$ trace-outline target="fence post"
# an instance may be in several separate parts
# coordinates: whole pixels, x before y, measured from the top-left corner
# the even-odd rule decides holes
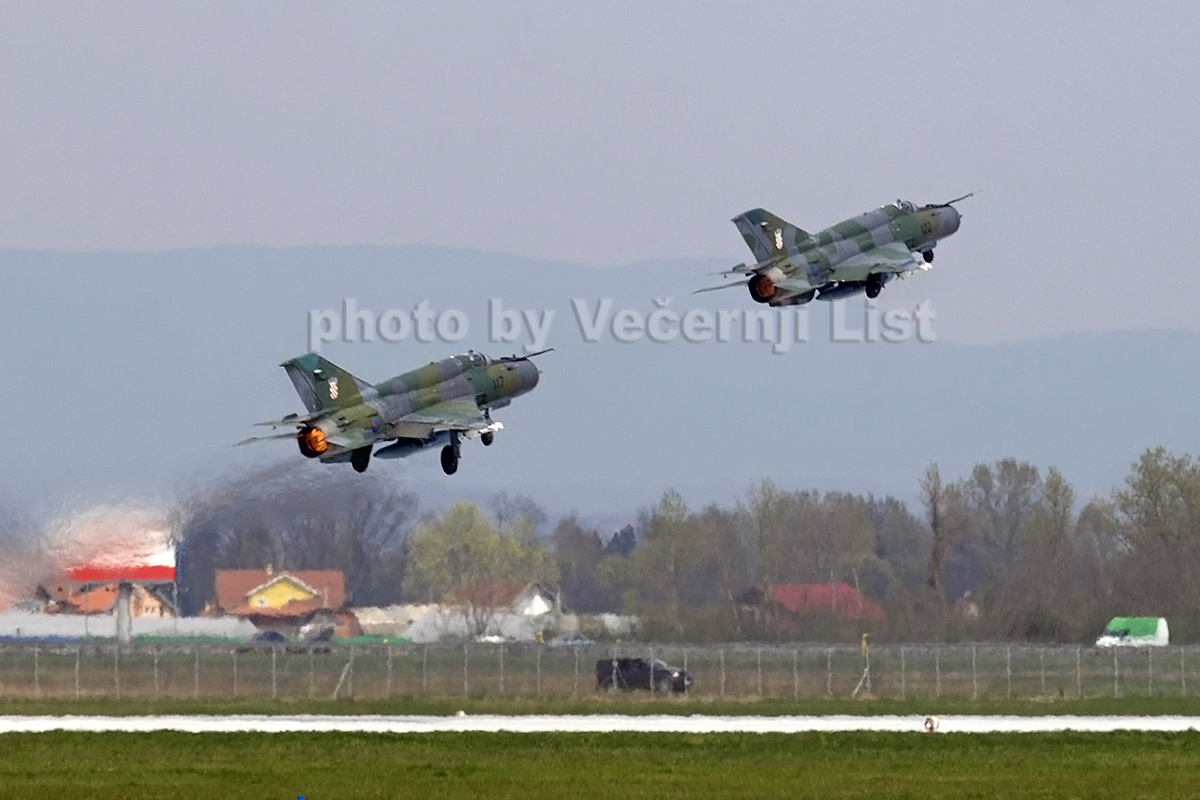
[[[832,648],[828,648],[827,651],[827,679],[826,683],[827,695],[832,696]]]
[[[901,673],[900,677],[901,683],[901,701],[906,700],[906,652],[905,647],[902,646],[900,650],[901,668]]]
[[[425,644],[423,650],[422,664],[421,671],[421,691],[424,696],[427,692],[427,668],[428,644]]]
[[[237,653],[237,647],[235,646],[231,652],[233,689],[232,693],[235,700],[238,696],[238,676]]]
[[[972,668],[972,685],[973,689],[972,694],[972,701],[978,701],[977,674],[977,645],[972,645],[972,660],[971,664]]]
[[[1185,662],[1186,648],[1181,646],[1180,655],[1181,692],[1181,696],[1186,697],[1187,688],[1186,685],[1186,671]]]
[[[41,695],[40,686],[39,648],[35,646],[33,649],[34,671],[35,698],[40,699]]]
[[[499,684],[498,691],[500,696],[504,696],[505,690],[504,657],[506,647],[502,644],[498,645],[499,661]]]
[[[1119,668],[1117,654],[1117,648],[1113,648],[1113,664],[1114,686],[1114,698],[1119,698]]]
[[[757,648],[756,653],[757,683],[757,694],[760,701],[763,697],[762,663],[761,653],[762,654],[761,648]]]
[[[309,698],[311,699],[315,693],[315,666],[314,647],[310,644],[309,653]]]
[[[272,646],[271,653],[271,696],[272,700],[277,699],[277,655],[278,649],[276,646]]]
[[[119,643],[114,643],[114,678],[116,694],[116,699],[121,700],[120,665],[120,647]]]
[[[81,646],[77,646],[75,663],[74,678],[75,699],[78,700],[80,696],[81,659]]]
[[[393,648],[389,645],[387,648],[386,671],[387,669],[385,688],[385,700],[390,699],[390,695],[392,684],[393,652]]]
[[[159,700],[160,695],[159,672],[159,646],[155,645],[153,656],[154,697],[155,701]]]
[[[194,674],[193,699],[198,699],[200,682],[199,676],[200,664],[200,655],[199,646],[198,644],[194,646]]]
[[[1006,647],[1006,671],[1007,693],[1007,699],[1012,700],[1012,682],[1011,659],[1011,645]]]
[[[1077,645],[1076,654],[1076,672],[1077,694],[1077,699],[1082,699],[1081,661],[1081,647]]]
[[[463,679],[463,685],[464,697],[469,697],[469,645],[464,644]]]
[[[656,691],[655,686],[654,671],[653,667],[654,663],[654,653],[653,646],[650,644],[648,653],[649,677],[649,689],[652,698]]]
[[[685,673],[688,671],[688,657],[689,653],[686,647],[683,654],[683,669]],[[685,682],[684,691],[685,696],[690,696],[690,685]]]
[[[940,667],[940,647],[935,647],[935,699],[940,699],[940,686],[941,682]]]
[[[798,701],[799,693],[798,652],[799,650],[793,649],[793,699]]]
[[[719,652],[720,670],[720,697],[724,700],[726,693],[726,679],[725,656],[723,647]]]
[[[1045,648],[1041,647],[1039,650],[1041,682],[1041,695],[1044,699],[1046,695],[1045,674],[1045,661],[1044,663]]]
[[[573,699],[578,697],[579,681],[579,647],[573,648],[574,654],[574,674],[572,695]]]
[[[1147,648],[1148,662],[1148,696],[1153,697],[1153,652],[1152,648]]]
[[[349,655],[349,659],[348,663],[349,667],[349,672],[347,678],[347,695],[349,699],[354,700],[354,694],[353,682],[354,674],[355,646],[351,644]]]
[[[542,695],[542,671],[541,667],[542,655],[542,645],[539,643],[536,653],[536,696],[540,699]]]

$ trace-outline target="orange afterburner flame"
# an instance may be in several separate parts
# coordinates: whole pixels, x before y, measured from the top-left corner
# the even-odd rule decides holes
[[[323,453],[328,449],[328,444],[324,433],[320,429],[313,427],[306,427],[298,434],[298,441],[301,453],[305,456],[311,458],[318,456]]]
[[[776,287],[768,276],[760,274],[752,278],[749,284],[750,292],[754,300],[761,303],[766,302],[772,298],[776,291]]]

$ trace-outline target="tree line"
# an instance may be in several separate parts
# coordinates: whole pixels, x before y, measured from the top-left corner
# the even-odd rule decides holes
[[[529,498],[500,494],[488,504],[457,502],[441,513],[419,515],[417,496],[376,475],[354,475],[338,470],[314,471],[302,480],[284,470],[257,474],[191,497],[178,511],[180,595],[184,613],[195,613],[211,600],[214,570],[225,568],[340,569],[346,574],[348,601],[358,606],[443,602],[482,606],[504,586],[536,582],[557,593],[566,612],[636,615],[639,636],[660,641],[838,641],[870,632],[877,641],[1017,640],[1084,643],[1096,637],[1108,619],[1117,615],[1166,616],[1176,642],[1200,638],[1200,504],[1200,461],[1156,448],[1141,454],[1121,488],[1103,497],[1082,498],[1059,470],[1010,459],[975,466],[968,475],[946,480],[933,463],[919,481],[919,500],[913,507],[893,497],[786,489],[764,479],[733,505],[690,509],[673,490],[618,531],[600,531],[573,513],[554,521]],[[760,599],[785,584],[848,584],[885,611],[880,621],[846,619],[821,607],[794,613]]]

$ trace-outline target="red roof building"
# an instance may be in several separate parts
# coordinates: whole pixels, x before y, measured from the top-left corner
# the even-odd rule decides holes
[[[305,570],[274,572],[267,570],[218,570],[216,574],[216,602],[221,612],[238,616],[297,616],[321,609],[337,610],[343,607],[346,601],[343,572],[336,570]]]
[[[770,602],[794,614],[807,614],[828,613],[842,621],[858,621],[881,622],[886,616],[884,610],[874,601],[864,596],[847,583],[827,584],[807,584],[785,583],[771,587],[769,595],[757,586],[743,595],[742,602],[749,605],[762,606]]]

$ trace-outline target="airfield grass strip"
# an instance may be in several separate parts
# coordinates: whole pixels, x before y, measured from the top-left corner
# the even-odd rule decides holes
[[[58,733],[0,735],[0,790],[5,798],[137,799],[142,798],[392,798],[655,798],[871,797],[876,798],[1071,798],[1194,797],[1200,766],[1200,733],[1017,734],[945,735],[865,733],[774,735],[746,734],[559,734],[451,733],[408,735],[339,734]]]
[[[469,714],[526,715],[532,714],[719,715],[781,716],[786,715],[904,715],[949,714],[1034,716],[1051,715],[1171,715],[1200,716],[1200,697],[1180,698],[1142,697],[1061,700],[967,701],[959,699],[928,700],[818,699],[788,700],[768,699],[714,700],[709,698],[653,697],[647,692],[611,695],[603,693],[580,699],[563,698],[429,697],[399,697],[388,700],[284,699],[273,701],[260,698],[187,700],[174,698],[157,701],[142,699],[87,698],[82,700],[13,698],[0,699],[0,715],[215,715],[238,714],[422,715],[447,716],[461,710]]]

